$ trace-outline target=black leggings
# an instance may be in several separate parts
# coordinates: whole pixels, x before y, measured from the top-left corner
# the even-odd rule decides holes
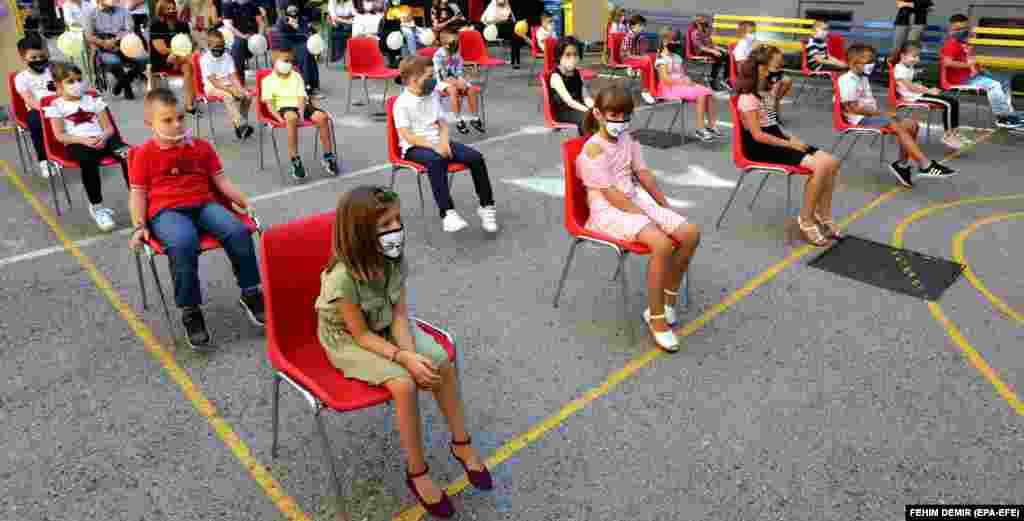
[[[42,161],[47,159],[43,135],[42,118],[39,110],[29,110],[26,118],[36,155],[37,161]]]
[[[505,40],[510,44],[511,64],[515,66],[520,64],[521,47],[524,45],[524,41],[515,33],[514,28],[515,24],[511,21],[507,21],[499,24],[497,26],[500,38]]]
[[[72,144],[67,146],[67,150],[70,157],[79,163],[81,169],[83,183],[90,203],[95,205],[103,202],[100,173],[100,162],[105,158],[109,157],[117,159],[120,163],[126,184],[128,184],[128,169],[126,161],[115,154],[116,150],[125,146],[119,137],[115,135],[108,139],[104,148],[97,149],[81,144]]]
[[[581,138],[584,134],[583,125],[586,113],[577,110],[567,109],[556,109],[553,115],[557,122],[575,124],[577,128],[578,133]]]
[[[923,103],[936,106],[941,107],[943,114],[943,119],[944,129],[948,131],[959,127],[959,101],[951,97],[940,95],[932,95],[924,94],[919,97],[917,101]]]

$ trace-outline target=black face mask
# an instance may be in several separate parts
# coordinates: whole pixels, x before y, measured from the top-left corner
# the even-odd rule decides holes
[[[49,60],[44,58],[45,59],[35,60],[28,62],[28,67],[36,73],[43,73],[47,68],[49,64]]]
[[[774,72],[770,72],[767,77],[767,81],[770,83],[774,83],[780,81],[783,76],[783,71],[776,71]]]
[[[216,47],[210,49],[212,55],[216,57],[220,57],[224,55],[225,51],[225,47]]]

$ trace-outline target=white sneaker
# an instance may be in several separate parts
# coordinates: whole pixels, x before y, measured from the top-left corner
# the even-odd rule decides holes
[[[648,92],[645,91],[641,93],[641,96],[645,102],[652,105],[656,103],[656,101],[654,97]]]
[[[478,216],[480,217],[482,226],[485,231],[493,233],[498,231],[498,225],[496,219],[496,210],[493,205],[485,207],[479,207],[477,210]]]
[[[51,177],[52,172],[48,161],[40,161],[39,164],[40,172],[41,176],[45,179]]]
[[[460,231],[469,225],[455,210],[448,210],[445,215],[442,221],[442,226],[444,231],[450,233]]]
[[[680,348],[678,339],[674,331],[670,329],[666,331],[661,332],[649,329],[657,345],[662,349],[668,352],[677,352]],[[651,320],[650,310],[646,309],[643,314],[643,319],[650,329]],[[667,310],[668,306],[666,306],[666,312]],[[666,313],[666,319],[668,318]]]
[[[113,210],[97,205],[90,205],[89,210],[91,216],[102,232],[111,231],[115,226],[115,222],[113,218]]]

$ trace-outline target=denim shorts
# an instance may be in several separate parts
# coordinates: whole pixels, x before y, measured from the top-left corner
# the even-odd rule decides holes
[[[857,125],[862,127],[877,128],[883,128],[889,126],[893,123],[892,118],[885,116],[865,116]]]

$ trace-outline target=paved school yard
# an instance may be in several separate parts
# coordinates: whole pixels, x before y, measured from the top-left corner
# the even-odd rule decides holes
[[[557,310],[550,303],[570,243],[562,227],[560,139],[544,131],[525,69],[495,71],[488,94],[489,132],[468,137],[486,156],[496,191],[501,233],[486,237],[471,211],[475,200],[469,179],[456,180],[452,193],[472,227],[453,236],[440,231],[427,190],[428,226],[421,222],[414,179],[402,176],[396,185],[405,205],[414,313],[453,332],[461,349],[464,396],[474,440],[491,461],[498,487],[487,495],[462,489],[460,467],[447,456],[447,434],[434,402],[424,396],[429,462],[438,482],[452,483],[461,520],[893,520],[911,503],[1011,503],[1024,498],[1024,407],[1016,394],[1024,383],[1024,283],[1015,262],[1024,255],[1020,234],[1024,198],[1019,139],[999,131],[948,162],[962,173],[949,181],[920,181],[912,192],[898,187],[877,161],[877,150],[862,144],[846,163],[834,206],[850,234],[952,259],[958,233],[981,220],[961,243],[970,270],[935,304],[896,294],[806,266],[818,250],[786,242],[784,181],[772,178],[752,211],[745,207],[757,185],[748,181],[719,231],[713,225],[737,178],[729,142],[644,150],[668,195],[703,229],[703,242],[693,262],[690,305],[681,316],[684,347],[676,356],[658,353],[642,326],[645,260],[628,262],[630,325],[620,318],[611,252],[582,247]],[[262,332],[249,325],[237,307],[237,288],[221,252],[201,257],[207,319],[221,349],[206,357],[174,344],[158,306],[143,312],[133,259],[127,248],[127,191],[114,171],[105,178],[105,200],[116,209],[119,231],[101,235],[88,218],[81,182],[69,175],[75,208],[57,219],[45,181],[18,168],[12,133],[0,142],[5,180],[0,191],[0,424],[0,519],[7,521],[136,520],[381,520],[419,517],[405,485],[395,426],[386,407],[326,418],[346,495],[336,498],[308,408],[299,394],[283,389],[281,452],[270,458],[272,377]],[[258,170],[256,142],[233,143],[222,109],[215,112],[227,174],[252,197],[265,225],[332,210],[340,194],[356,185],[388,182],[383,124],[371,120],[364,106],[344,116],[345,83],[336,69],[323,72],[328,107],[337,114],[343,175],[326,180],[315,166],[303,183],[283,183],[275,169]],[[787,126],[810,143],[831,146],[829,104],[801,102],[784,108]],[[141,103],[115,100],[115,114],[129,142],[139,143],[148,135],[141,121]],[[308,132],[303,136],[307,167],[314,165]],[[935,142],[925,150],[938,158],[947,152]],[[638,327],[638,343],[629,343],[626,327]],[[170,278],[163,258],[159,264],[167,291]],[[720,119],[729,120],[726,101],[719,100]]]

